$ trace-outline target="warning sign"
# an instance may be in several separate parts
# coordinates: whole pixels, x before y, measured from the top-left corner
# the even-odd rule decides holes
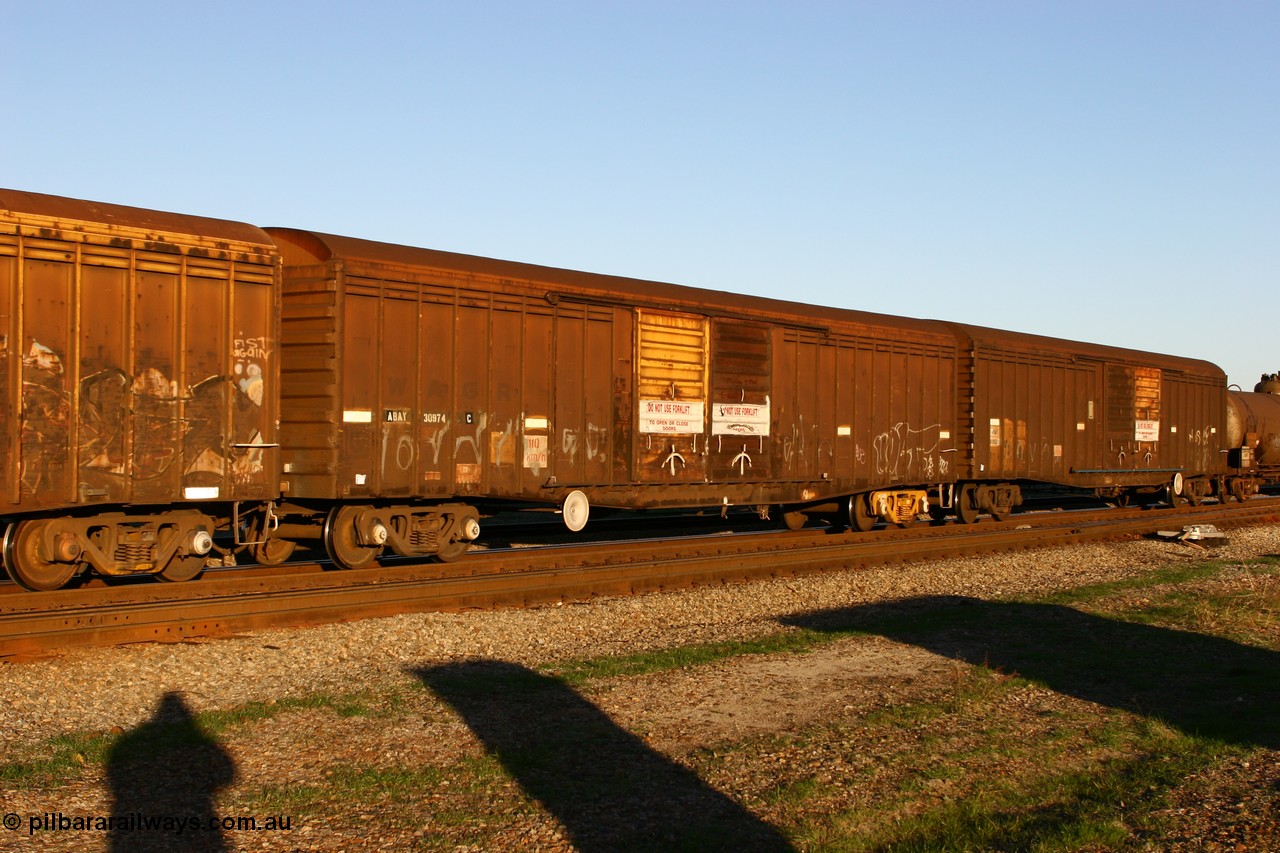
[[[712,435],[739,435],[768,436],[770,428],[770,408],[768,404],[761,405],[738,403],[715,403],[712,407]]]
[[[645,433],[676,434],[680,435],[699,434],[704,431],[705,415],[705,403],[701,401],[693,402],[661,400],[640,400],[639,431]]]
[[[548,437],[544,435],[524,435],[524,452],[523,467],[538,472],[548,467],[549,458],[548,453]]]

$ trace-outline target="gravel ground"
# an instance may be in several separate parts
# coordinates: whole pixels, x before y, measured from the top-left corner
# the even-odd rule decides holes
[[[265,631],[239,637],[166,645],[154,644],[69,652],[50,659],[0,664],[0,743],[11,746],[62,733],[133,728],[152,716],[165,693],[179,692],[192,711],[229,708],[246,703],[325,692],[343,693],[413,681],[412,668],[477,657],[495,658],[523,664],[628,653],[685,644],[747,638],[779,631],[781,616],[901,597],[944,594],[996,597],[1038,593],[1124,577],[1174,561],[1203,559],[1205,551],[1173,543],[1144,540],[835,572],[805,577],[521,610],[413,614],[312,628]],[[1212,551],[1222,559],[1245,559],[1263,554],[1280,554],[1280,527],[1262,527],[1230,531],[1230,543]]]

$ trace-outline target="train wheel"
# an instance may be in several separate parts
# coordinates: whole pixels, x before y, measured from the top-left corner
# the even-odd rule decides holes
[[[854,495],[849,498],[849,513],[850,527],[859,532],[869,532],[874,526],[877,520],[877,516],[871,512],[867,497],[862,495]]]
[[[479,519],[469,509],[458,513],[451,513],[446,516],[446,524],[440,535],[442,540],[435,553],[435,557],[442,562],[452,562],[466,554],[472,544],[480,535]],[[570,528],[576,531],[585,525],[586,511],[584,507],[580,520],[582,523],[576,528]],[[570,506],[570,499],[565,500],[565,516],[569,516]],[[582,502],[585,507],[586,497],[582,496]],[[580,491],[572,494],[583,495]]]
[[[80,567],[76,562],[56,562],[45,559],[41,554],[40,544],[45,530],[52,522],[45,520],[27,520],[10,525],[5,534],[3,545],[4,562],[10,576],[17,584],[31,591],[46,591],[60,589],[74,577]]]
[[[181,555],[175,554],[157,576],[161,580],[171,582],[182,582],[191,580],[198,576],[204,569],[206,556],[194,554],[188,555]]]
[[[373,565],[382,551],[382,545],[361,545],[357,538],[356,520],[362,507],[344,506],[331,509],[324,526],[322,537],[327,552],[330,558],[338,567],[346,569],[358,569]]]
[[[470,542],[463,539],[459,539],[448,542],[449,543],[440,547],[435,554],[436,558],[443,562],[451,562],[456,560],[466,554],[470,546]]]
[[[969,483],[961,487],[956,498],[955,507],[958,520],[964,524],[973,524],[978,520],[980,513],[974,501],[975,493],[975,487]]]
[[[201,574],[205,567],[207,556],[213,548],[213,539],[205,528],[188,529],[181,525],[161,534],[166,537],[161,550],[167,550],[175,544],[180,545],[157,575],[160,580],[174,582],[182,582],[191,580]],[[177,544],[176,539],[185,540]]]
[[[783,514],[784,525],[790,530],[795,531],[801,530],[806,524],[808,517],[805,513],[797,511],[790,511]]]
[[[252,546],[252,555],[255,561],[261,565],[268,566],[274,566],[282,564],[290,558],[296,549],[296,542],[283,539],[273,538]]]

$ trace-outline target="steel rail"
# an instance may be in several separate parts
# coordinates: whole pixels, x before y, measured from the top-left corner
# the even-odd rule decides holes
[[[136,642],[175,642],[192,638],[224,636],[267,628],[318,624],[429,610],[454,610],[531,605],[799,574],[831,569],[1071,544],[1144,534],[1194,523],[1233,526],[1280,521],[1280,500],[1231,505],[1115,514],[1042,513],[1017,516],[1006,522],[879,531],[871,534],[833,533],[822,529],[730,536],[715,536],[473,553],[458,563],[381,566],[370,569],[262,576],[213,577],[186,584],[139,583],[128,586],[0,595],[0,656],[40,655],[57,649]]]

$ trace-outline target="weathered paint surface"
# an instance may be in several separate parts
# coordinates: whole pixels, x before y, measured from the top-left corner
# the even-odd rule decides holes
[[[275,442],[275,251],[254,228],[204,220],[0,191],[0,387],[6,503],[24,510],[92,503],[169,503],[186,499],[263,499],[276,488],[270,448]],[[258,242],[246,243],[242,237],[256,233]],[[158,233],[143,226],[177,229]]]
[[[1165,482],[1178,471],[1212,475],[1224,471],[1226,388],[1222,372],[1208,363],[987,329],[960,327],[966,334],[962,343],[973,378],[973,468],[963,476],[982,479],[1033,480],[1087,488],[1115,485],[1150,485]]]
[[[1165,468],[1196,466],[1218,471],[1223,376],[1206,363],[943,323],[834,310],[273,228],[286,262],[283,302],[285,475],[289,496],[314,499],[467,496],[552,501],[576,487],[593,501],[626,506],[704,505],[709,502],[803,502],[883,488],[927,487],[968,480],[1041,481],[1089,487],[1118,482],[1111,468],[1134,474],[1123,482],[1157,482]]]

